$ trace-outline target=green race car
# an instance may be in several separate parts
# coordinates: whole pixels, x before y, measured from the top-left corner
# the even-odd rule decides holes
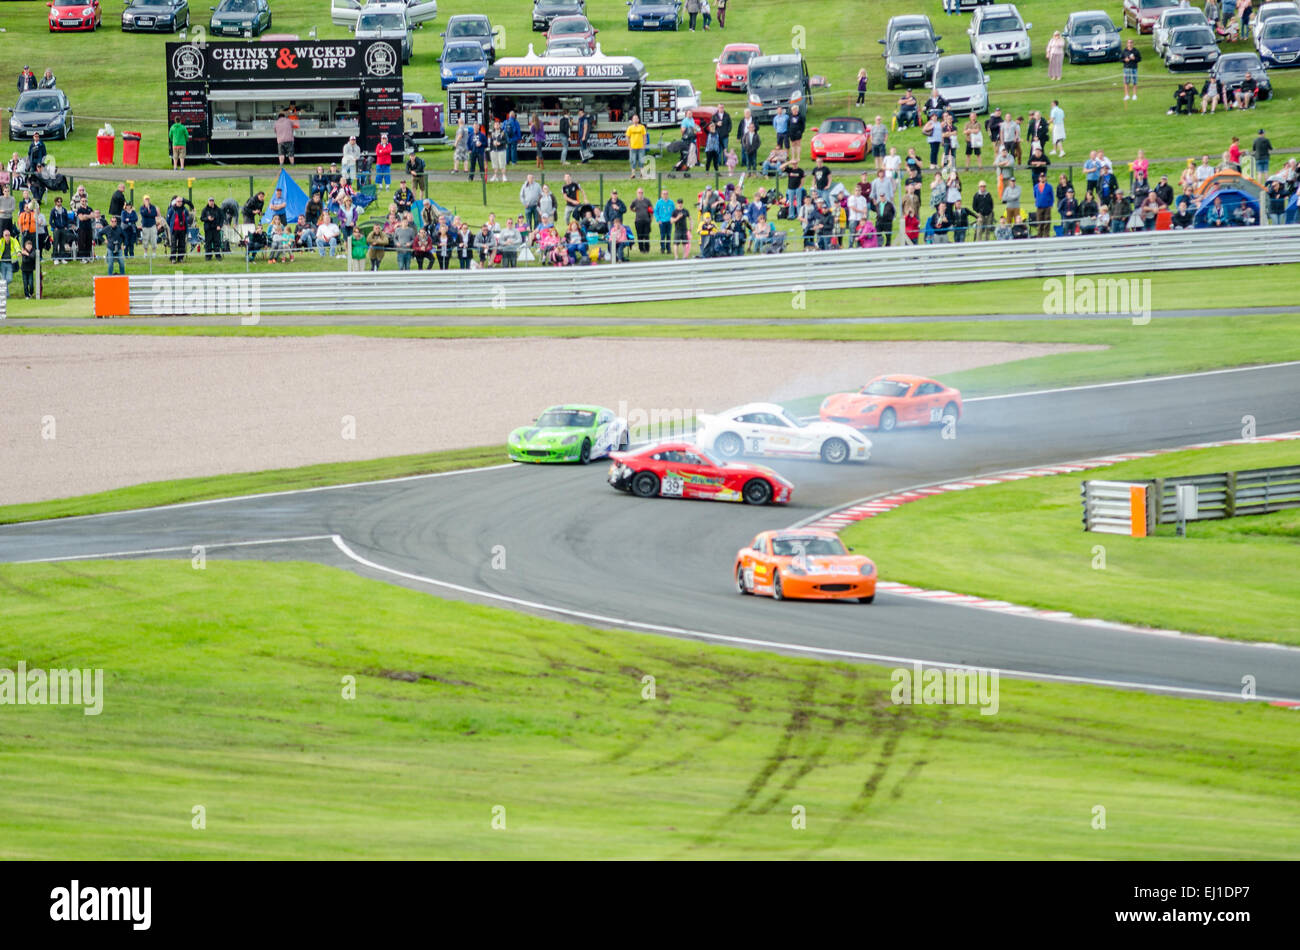
[[[511,460],[523,462],[578,462],[585,464],[593,459],[604,457],[615,451],[625,450],[629,445],[628,425],[625,419],[619,418],[610,410],[602,407],[581,405],[561,405],[548,408],[533,424],[513,430],[508,438],[508,453]]]

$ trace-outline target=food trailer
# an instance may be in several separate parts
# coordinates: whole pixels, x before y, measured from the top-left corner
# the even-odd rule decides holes
[[[295,121],[295,154],[299,161],[337,161],[348,138],[355,135],[362,150],[371,154],[385,131],[398,154],[403,142],[403,92],[400,51],[391,40],[349,40],[343,41],[204,42],[167,44],[168,125],[180,121],[190,133],[186,159],[201,161],[276,161],[277,150],[274,127],[279,111],[286,110]]]
[[[448,91],[447,133],[450,138],[461,121],[490,128],[493,119],[505,119],[512,110],[526,132],[518,150],[530,154],[536,149],[532,138],[526,131],[534,115],[540,115],[546,134],[546,148],[559,148],[559,118],[568,112],[572,125],[570,147],[577,147],[577,114],[580,107],[594,118],[590,146],[595,152],[626,149],[625,129],[636,113],[647,128],[677,125],[676,86],[672,81],[649,82],[643,62],[630,56],[606,56],[598,49],[593,56],[540,56],[530,47],[525,57],[501,58],[489,66],[483,81],[455,83]]]

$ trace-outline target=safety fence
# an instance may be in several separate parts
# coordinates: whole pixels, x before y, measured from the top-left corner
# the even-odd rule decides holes
[[[802,291],[1070,276],[1054,293],[1063,313],[1126,315],[1139,312],[1133,298],[1145,296],[1134,278],[1094,280],[1084,301],[1078,277],[1300,262],[1300,225],[1264,228],[1132,233],[1019,241],[912,246],[673,261],[620,263],[581,267],[487,268],[461,271],[313,272],[237,275],[133,275],[114,279],[128,282],[129,293],[113,292],[119,303],[109,311],[96,304],[97,316],[224,313],[204,308],[218,290],[242,280],[255,287],[260,313],[318,313],[363,311],[538,308],[594,304],[696,299],[771,292],[797,294]],[[96,277],[96,298],[105,277]],[[183,281],[185,293],[177,293],[176,282]]]
[[[1300,507],[1300,465],[1131,481],[1086,480],[1081,487],[1085,531],[1100,533],[1124,534],[1139,537],[1154,533],[1156,525],[1177,523],[1180,515],[1178,498],[1180,489],[1195,488],[1194,492],[1183,495],[1186,500],[1181,515],[1184,520],[1214,520],[1265,513]]]

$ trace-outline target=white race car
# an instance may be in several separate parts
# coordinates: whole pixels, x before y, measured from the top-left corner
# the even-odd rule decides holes
[[[697,416],[696,444],[724,459],[732,459],[742,455],[817,459],[834,464],[869,460],[872,443],[860,432],[845,424],[821,421],[802,422],[794,418],[781,406],[769,403],[751,403],[716,414],[701,414]]]

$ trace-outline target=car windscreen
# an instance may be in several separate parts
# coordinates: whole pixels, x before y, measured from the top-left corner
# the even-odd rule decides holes
[[[460,21],[451,24],[447,34],[452,37],[470,37],[490,35],[490,30],[487,23],[483,21]]]
[[[811,556],[829,556],[844,555],[846,551],[842,543],[837,539],[814,536],[789,538],[774,538],[772,542],[773,554],[777,556],[799,556],[805,554]]]
[[[1215,39],[1211,30],[1207,27],[1186,27],[1174,31],[1171,37],[1171,42],[1178,46],[1190,46],[1215,45]]]
[[[823,122],[819,129],[819,133],[831,134],[835,133],[848,134],[862,134],[865,129],[865,124],[862,120],[854,119],[828,119]]]
[[[480,46],[475,45],[471,46],[457,46],[449,47],[444,51],[443,62],[481,62],[485,58]]]
[[[1139,0],[1138,8],[1143,11],[1155,10],[1177,6],[1180,0]]]
[[[57,96],[45,95],[43,96],[23,97],[17,102],[16,111],[27,112],[52,112],[61,110],[60,100]]]
[[[746,50],[732,50],[724,53],[719,61],[723,64],[741,64],[748,63],[751,58],[756,55],[754,51]]]
[[[550,33],[553,35],[561,35],[584,34],[590,29],[588,22],[584,19],[557,19],[551,23]]]
[[[256,12],[257,8],[255,0],[227,0],[219,5],[217,12],[244,12],[251,13]]]
[[[1107,18],[1099,17],[1077,20],[1070,35],[1075,38],[1086,37],[1091,34],[1104,34],[1116,32],[1114,25]]]
[[[910,388],[910,383],[884,379],[874,381],[863,388],[862,394],[893,397],[900,397],[906,394]]]
[[[676,93],[679,98],[690,98],[695,97],[696,93],[692,84],[688,82],[676,84]]]
[[[537,422],[537,427],[589,428],[594,422],[595,414],[589,411],[567,410],[549,410],[540,416]]]
[[[1019,31],[1022,27],[1018,18],[1013,16],[1000,16],[998,17],[988,17],[981,21],[979,31],[980,35],[984,34]]]
[[[1225,72],[1243,74],[1249,71],[1257,76],[1262,73],[1261,65],[1258,59],[1253,57],[1233,57],[1220,60],[1219,68]]]
[[[927,37],[919,37],[915,38],[904,38],[897,41],[896,52],[900,55],[921,55],[934,52],[936,48],[933,42]]]
[[[1261,40],[1274,40],[1300,38],[1300,20],[1289,19],[1287,20],[1276,20],[1268,22],[1261,33]]]
[[[979,72],[973,66],[967,65],[951,66],[936,71],[935,87],[942,89],[976,85],[982,84]]]
[[[360,15],[358,22],[358,32],[402,31],[406,29],[405,19],[401,14],[391,13],[364,13]]]
[[[748,81],[750,90],[760,92],[771,90],[778,90],[802,84],[802,71],[797,64],[763,66],[756,68],[751,65]]]

